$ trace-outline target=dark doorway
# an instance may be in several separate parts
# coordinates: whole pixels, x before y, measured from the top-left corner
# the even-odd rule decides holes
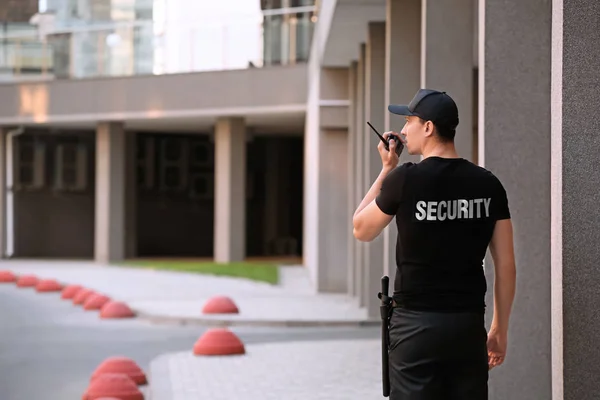
[[[137,161],[137,256],[142,257],[170,256],[175,257],[211,257],[213,250],[213,206],[214,146],[207,135],[141,134],[136,135]]]
[[[214,144],[207,135],[187,135],[138,133],[136,137],[137,157],[137,257],[190,257],[209,258],[213,256],[214,198]],[[302,256],[303,169],[303,137],[255,136],[247,145],[246,249],[247,256]]]
[[[13,138],[13,183],[8,194],[13,196],[14,234],[14,248],[13,257],[28,258],[72,258],[85,259],[92,258],[94,253],[95,159],[95,136],[93,131],[67,131],[29,130]]]
[[[303,202],[303,138],[299,136],[265,136],[255,138],[249,145],[249,162],[250,184],[253,189],[247,208],[247,255],[251,257],[256,256],[302,256]]]

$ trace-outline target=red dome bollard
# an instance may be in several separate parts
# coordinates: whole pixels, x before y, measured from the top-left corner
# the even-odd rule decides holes
[[[17,286],[20,287],[34,287],[36,286],[38,282],[38,278],[36,276],[32,275],[24,275],[20,277],[19,277],[17,281]]]
[[[85,301],[82,307],[86,310],[98,310],[102,309],[103,306],[111,300],[110,298],[106,296],[101,294],[95,293],[88,297]]]
[[[11,271],[7,270],[4,270],[0,271],[0,283],[12,283],[17,282],[17,276]]]
[[[242,342],[234,333],[227,329],[223,328],[217,328],[206,331],[196,342],[193,348],[193,353],[196,355],[238,355],[245,354],[245,348]]]
[[[60,283],[55,280],[51,279],[46,279],[48,280],[42,280],[37,283],[36,287],[36,291],[39,292],[55,292],[60,291],[62,290],[62,286]]]
[[[62,290],[61,297],[63,299],[67,299],[72,300],[79,290],[83,288],[79,285],[68,285]]]
[[[82,288],[77,292],[73,298],[73,304],[78,305],[83,305],[87,298],[94,294],[95,294],[95,292],[89,289]]]
[[[240,312],[238,308],[231,298],[223,296],[217,296],[208,300],[201,311],[205,314],[236,314]]]
[[[104,305],[101,310],[100,314],[100,318],[107,319],[127,318],[131,318],[135,316],[133,312],[126,304],[121,302],[110,301]]]
[[[144,371],[132,360],[128,358],[119,356],[113,356],[115,357],[110,357],[103,361],[96,369],[92,375],[91,380],[95,379],[104,374],[118,373],[127,375],[131,379],[138,385],[145,385],[148,383]]]
[[[61,293],[61,299],[72,300],[77,293],[82,289],[82,286],[74,284],[72,284],[65,287],[64,287]]]
[[[144,400],[144,396],[140,391],[134,381],[124,374],[103,374],[92,380],[81,400],[97,400],[108,397],[114,397],[121,400]]]

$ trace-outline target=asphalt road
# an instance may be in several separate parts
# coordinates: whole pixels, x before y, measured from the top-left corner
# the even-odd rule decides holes
[[[32,289],[19,289],[13,284],[0,284],[0,400],[72,400],[81,399],[93,371],[106,357],[120,355],[132,358],[147,372],[151,359],[163,353],[191,350],[195,342],[205,329],[199,326],[176,326],[154,325],[138,320],[99,320],[97,312],[86,311],[61,298],[59,293],[43,294],[37,293]],[[338,338],[374,338],[379,336],[378,328],[232,328],[245,344],[305,340],[330,340]]]

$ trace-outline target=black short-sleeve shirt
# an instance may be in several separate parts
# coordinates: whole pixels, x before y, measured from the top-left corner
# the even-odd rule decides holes
[[[376,200],[378,207],[387,215],[395,215],[398,232],[396,251],[397,270],[394,285],[394,298],[399,305],[407,309],[437,311],[470,311],[483,312],[485,308],[485,293],[487,289],[483,267],[483,261],[497,220],[510,219],[510,214],[506,191],[501,183],[491,172],[464,159],[450,159],[438,157],[429,157],[418,163],[404,163],[393,170],[385,179]]]

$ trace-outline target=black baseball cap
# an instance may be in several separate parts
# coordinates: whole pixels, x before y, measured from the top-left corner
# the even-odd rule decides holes
[[[389,112],[403,116],[416,116],[426,121],[432,121],[436,127],[455,130],[459,122],[458,109],[453,99],[445,92],[428,89],[420,89],[416,94],[408,105],[402,105],[390,104],[388,107]]]

